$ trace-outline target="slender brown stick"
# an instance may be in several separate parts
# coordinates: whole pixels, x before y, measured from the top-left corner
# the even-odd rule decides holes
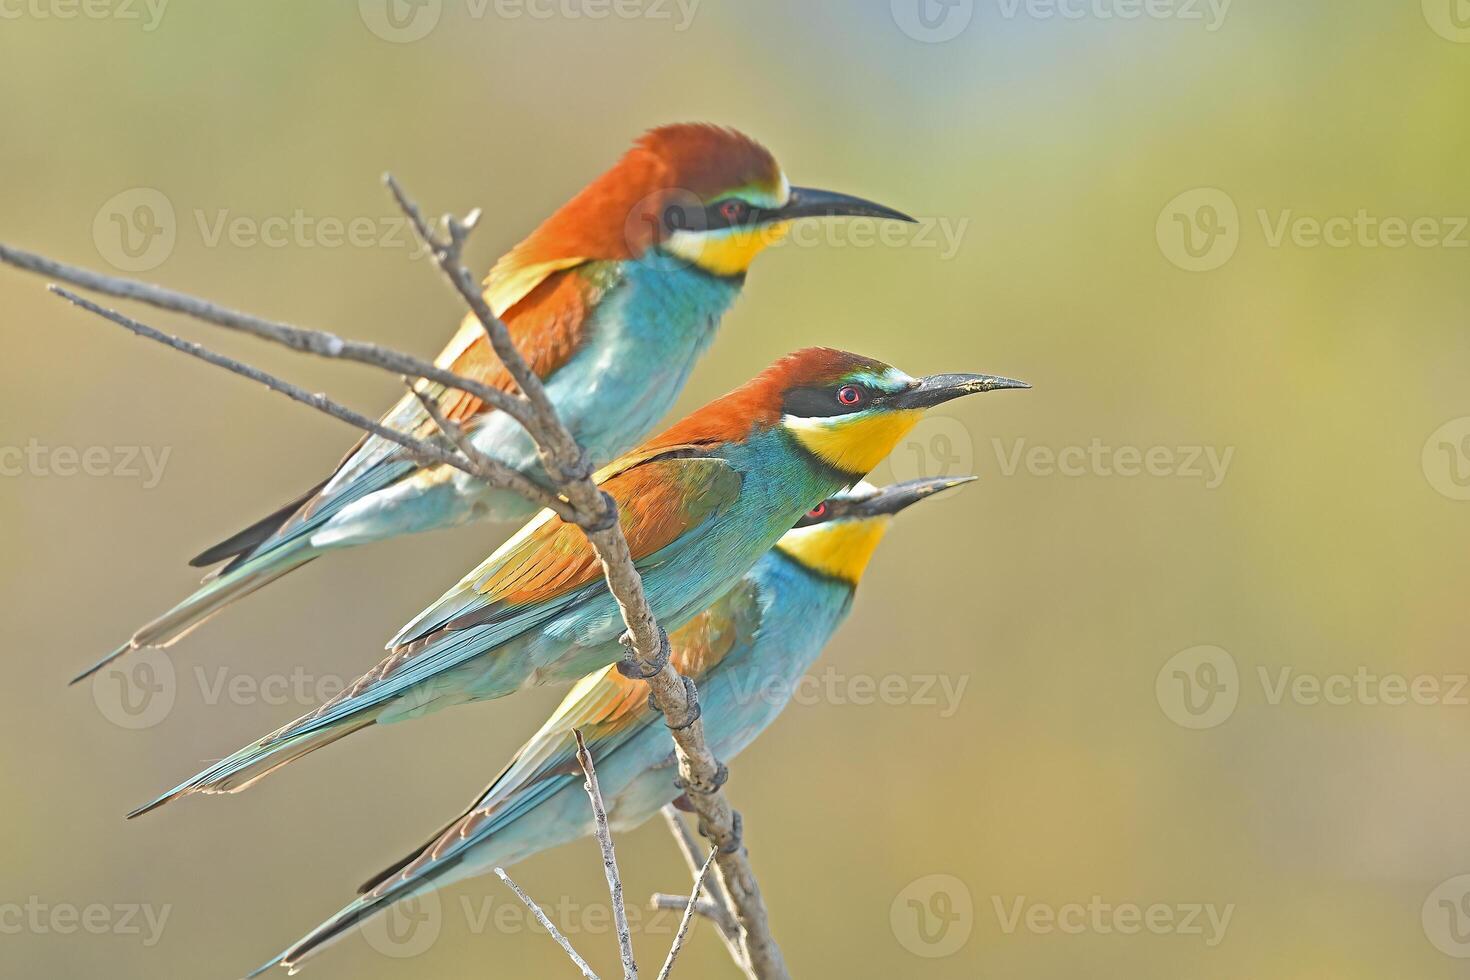
[[[434,445],[383,425],[318,393],[312,393],[263,371],[178,337],[165,333],[118,312],[98,305],[62,287],[52,285],[50,291],[75,305],[123,327],[136,335],[152,340],[261,384],[297,402],[402,446],[415,461],[424,466],[448,465],[497,487],[508,489],[553,509],[570,510],[562,501],[518,472],[495,461],[486,459],[487,467],[449,453]]]
[[[500,867],[496,867],[493,872],[508,886],[533,914],[540,923],[569,956],[587,980],[600,980],[565,937],[528,894],[521,889],[513,879]]]
[[[738,936],[738,924],[722,908],[709,898],[702,898],[694,906],[694,913],[707,919],[721,932],[728,930],[731,936]],[[650,909],[682,911],[688,904],[690,896],[656,892],[650,898]]]
[[[617,933],[625,980],[637,980],[638,974],[624,902],[622,881],[619,873],[604,800],[600,790],[592,757],[588,750],[581,730],[574,728],[573,733],[577,746],[577,759],[585,777],[584,788],[588,795],[594,812],[595,834],[601,851],[604,870],[608,883],[615,927]]]
[[[135,280],[101,274],[0,243],[0,261],[47,277],[118,298],[130,299],[281,344],[298,351],[334,359],[347,360],[390,370],[396,374],[419,377],[470,393],[495,408],[506,412],[523,425],[532,417],[530,406],[522,399],[413,356],[377,345],[348,339],[323,331],[302,329],[224,307],[207,300]]]
[[[663,966],[658,975],[657,980],[668,980],[676,959],[682,948],[699,900],[706,876],[717,853],[717,848],[712,847],[696,878],[672,945]]]

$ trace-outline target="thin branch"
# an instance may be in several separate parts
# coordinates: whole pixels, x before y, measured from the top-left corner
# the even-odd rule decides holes
[[[712,847],[697,876],[671,947],[656,980],[667,980],[682,947],[694,915],[707,874],[719,849]]]
[[[546,506],[570,511],[566,504],[518,472],[493,460],[487,468],[447,452],[434,445],[383,425],[318,393],[313,393],[256,368],[215,352],[200,345],[160,331],[116,311],[100,306],[62,287],[52,285],[50,291],[77,306],[123,327],[136,335],[159,343],[263,385],[270,389],[364,431],[401,445],[415,461],[424,466],[448,465],[497,487],[509,489]]]
[[[671,803],[662,807],[660,811],[689,869],[691,876],[696,876],[701,866],[700,853],[700,845],[677,809]],[[720,905],[726,916],[730,916],[730,902],[722,883],[717,876],[709,885],[710,900]]]
[[[738,925],[730,915],[710,898],[702,898],[694,905],[693,912],[707,919],[722,933],[728,931],[731,936],[738,936]],[[668,910],[684,910],[689,902],[689,896],[657,892],[650,897],[650,908]]]
[[[717,924],[719,935],[735,965],[749,977],[756,977],[745,956],[740,929],[732,910],[732,902],[718,874],[706,887],[710,898],[701,901],[695,911]],[[689,868],[691,876],[698,876],[701,865],[699,856],[700,846],[677,809],[672,805],[666,805],[660,811]],[[682,908],[683,896],[668,896],[660,893],[653,896],[652,901],[658,907]],[[664,905],[665,900],[677,903],[673,905]]]
[[[520,473],[477,449],[463,427],[445,416],[438,402],[427,394],[409,376],[403,376],[402,381],[424,409],[438,430],[450,440],[469,463],[471,473],[499,486],[500,479],[506,481],[505,485],[536,503],[553,510],[565,520],[575,522],[579,516],[562,498],[543,488]],[[531,488],[530,492],[509,485],[512,480],[529,484]]]
[[[540,923],[569,956],[587,980],[600,980],[597,976],[564,936],[540,908],[501,867],[496,867],[493,872],[508,886],[533,914]]]
[[[617,865],[605,804],[599,786],[593,761],[580,729],[573,728],[573,733],[577,746],[577,759],[585,777],[584,787],[590,799],[594,813],[596,837],[601,850],[604,870],[607,878],[625,980],[637,980],[638,972],[631,941],[631,934],[624,905],[623,888]]]
[[[268,340],[301,352],[380,367],[400,375],[415,376],[467,392],[525,425],[532,417],[531,406],[525,400],[413,356],[374,344],[341,338],[329,332],[303,329],[227,308],[207,300],[135,280],[101,274],[0,243],[0,261],[75,286],[124,299],[134,300]]]

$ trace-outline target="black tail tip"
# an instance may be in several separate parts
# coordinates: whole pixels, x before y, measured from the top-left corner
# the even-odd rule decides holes
[[[129,641],[102,658],[76,675],[68,682],[68,686],[73,686],[88,679],[120,657],[137,648]]]

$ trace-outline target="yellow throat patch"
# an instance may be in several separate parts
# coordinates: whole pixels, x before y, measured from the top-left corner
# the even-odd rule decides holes
[[[888,528],[892,517],[886,515],[872,518],[841,520],[795,529],[786,533],[776,547],[803,566],[823,575],[856,585]]]
[[[756,256],[766,248],[786,237],[791,222],[777,222],[750,228],[744,227],[703,232],[679,231],[670,236],[663,246],[667,251],[713,275],[728,277],[745,273]]]
[[[922,416],[921,410],[896,410],[869,416],[860,414],[827,418],[808,419],[789,416],[783,418],[783,424],[806,449],[833,467],[846,473],[866,474],[876,467],[917,423]]]

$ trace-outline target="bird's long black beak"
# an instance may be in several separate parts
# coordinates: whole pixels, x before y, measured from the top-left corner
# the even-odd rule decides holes
[[[875,516],[896,514],[915,503],[931,497],[944,490],[974,481],[978,477],[967,475],[963,476],[916,479],[882,488],[875,494],[853,504],[853,516]]]
[[[812,188],[792,187],[787,203],[781,207],[762,212],[762,216],[766,222],[777,222],[812,217],[856,216],[878,218],[914,223],[914,218],[897,210],[855,196]]]
[[[965,395],[1003,389],[1027,389],[1032,386],[1024,382],[997,376],[966,374],[930,375],[921,379],[916,387],[889,397],[889,404],[898,409],[925,409]]]

